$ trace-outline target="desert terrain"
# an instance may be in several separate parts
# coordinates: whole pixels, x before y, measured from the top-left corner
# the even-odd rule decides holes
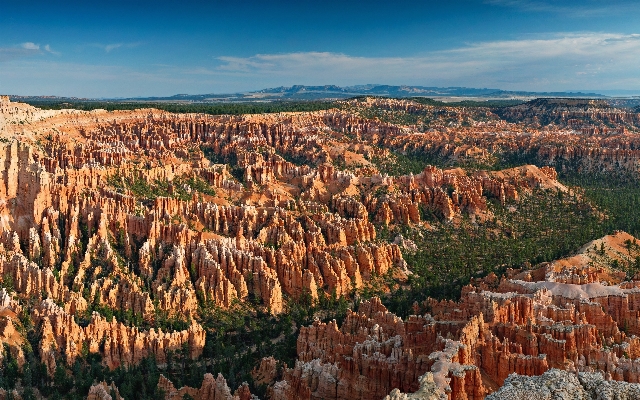
[[[179,399],[412,399],[455,400],[549,398],[560,389],[571,399],[640,399],[640,191],[640,109],[614,107],[602,99],[537,99],[505,107],[442,105],[425,100],[364,97],[335,101],[322,110],[232,115],[173,113],[157,108],[115,110],[42,109],[0,97],[0,299],[0,398]]]

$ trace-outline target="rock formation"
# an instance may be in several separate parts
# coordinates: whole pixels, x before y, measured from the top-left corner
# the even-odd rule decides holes
[[[611,258],[625,259],[635,256],[626,249],[635,239],[623,231],[588,244],[576,256],[526,271],[510,271],[493,290],[495,276],[466,287],[459,302],[430,300],[426,306],[432,312],[423,316],[412,316],[404,321],[388,312],[378,299],[363,302],[357,312],[349,312],[343,324],[317,322],[301,330],[298,340],[298,361],[294,368],[286,369],[281,380],[271,386],[272,399],[308,398],[353,399],[382,398],[389,392],[389,399],[431,398],[436,399],[481,399],[502,385],[506,385],[492,398],[501,399],[517,393],[527,393],[534,386],[562,387],[572,393],[585,389],[590,393],[608,393],[618,387],[625,393],[635,393],[636,387],[607,381],[640,382],[636,358],[638,354],[636,297],[638,290],[635,283],[621,282],[621,276],[608,268]],[[268,370],[276,365],[265,359],[260,367],[260,376],[269,376]],[[540,382],[512,377],[514,373],[527,376],[543,375]],[[558,372],[552,368],[559,368],[572,373]],[[579,371],[581,381],[574,378]]]
[[[187,386],[179,389],[175,388],[171,381],[161,375],[157,386],[162,389],[165,395],[165,400],[180,400],[188,396],[194,399],[201,400],[257,400],[257,397],[251,395],[247,384],[244,383],[232,394],[224,377],[220,374],[215,378],[210,374],[205,374],[202,385],[199,389],[193,388]]]
[[[540,376],[530,377],[521,376],[514,374],[509,377],[502,388],[497,392],[487,397],[487,400],[502,400],[522,398],[543,399],[599,399],[606,400],[623,399],[628,400],[640,398],[640,384],[605,380],[601,373],[592,373],[582,372],[577,374],[555,369],[551,369]]]
[[[41,334],[35,351],[51,376],[60,367],[88,354],[98,354],[107,368],[129,367],[150,356],[162,364],[169,353],[183,349],[192,360],[201,357],[207,336],[201,323],[202,306],[228,308],[241,301],[273,316],[287,312],[287,300],[309,295],[314,299],[348,296],[381,277],[393,276],[401,283],[411,274],[401,252],[416,246],[408,239],[389,240],[380,233],[396,227],[431,227],[424,217],[432,214],[453,226],[467,216],[482,220],[493,218],[490,202],[513,206],[536,190],[566,192],[553,167],[527,165],[493,172],[428,166],[414,174],[388,176],[378,160],[393,160],[393,154],[436,154],[444,159],[491,164],[497,154],[511,154],[561,168],[578,161],[583,168],[637,170],[640,144],[637,114],[595,104],[560,104],[560,115],[548,110],[550,102],[509,109],[500,115],[486,108],[439,108],[408,101],[373,99],[345,101],[338,108],[319,112],[229,116],[174,114],[152,109],[128,111],[45,111],[1,97],[0,102],[0,280],[0,338],[22,368],[26,338],[19,318],[30,318]],[[340,324],[319,322],[299,329],[296,364],[276,374],[277,360],[268,359],[255,369],[257,379],[268,385],[271,399],[316,398],[334,399],[415,398],[480,399],[504,383],[515,385],[509,374],[539,375],[553,367],[580,373],[603,372],[608,380],[638,382],[640,286],[609,267],[612,261],[628,263],[634,260],[626,244],[636,239],[620,233],[586,245],[577,256],[523,271],[511,271],[503,277],[490,276],[465,288],[459,302],[433,300],[415,306],[417,314],[404,321],[388,311],[377,298],[364,302]],[[232,394],[223,377],[206,374],[201,388],[176,388],[164,377],[159,384],[169,398],[250,399],[247,385]],[[428,128],[362,117],[359,106],[410,114],[427,113],[434,123]],[[91,387],[90,398],[120,397],[117,390],[103,382]],[[535,115],[557,115],[554,120],[534,121]]]
[[[119,394],[117,387],[113,383],[110,385],[108,385],[104,382],[92,385],[87,396],[87,400],[124,400]]]

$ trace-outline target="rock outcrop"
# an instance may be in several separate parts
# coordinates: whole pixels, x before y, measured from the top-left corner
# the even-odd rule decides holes
[[[300,330],[297,347],[298,361],[294,368],[284,370],[283,379],[271,386],[272,397],[277,399],[312,398],[349,399],[383,398],[388,392],[388,399],[432,398],[437,399],[483,399],[489,393],[504,385],[495,399],[508,398],[515,393],[529,394],[529,387],[561,387],[572,393],[580,391],[584,382],[592,382],[585,393],[608,393],[612,390],[634,393],[634,386],[612,381],[640,382],[636,359],[640,351],[636,334],[636,298],[638,290],[635,283],[621,282],[621,276],[608,267],[614,258],[627,262],[637,254],[628,245],[636,240],[622,231],[588,244],[575,256],[525,271],[511,271],[500,281],[492,276],[464,288],[460,302],[430,300],[426,305],[431,314],[401,319],[392,314],[376,299],[362,303],[358,312],[349,312],[343,324],[317,322]],[[269,376],[268,369],[276,365],[264,359],[260,375]],[[540,381],[514,378],[514,373],[524,376],[543,375]],[[571,373],[559,372],[552,368],[563,369]],[[563,383],[568,375],[574,379]]]
[[[556,369],[552,369],[539,376],[529,377],[514,374],[510,376],[500,390],[486,398],[487,400],[534,399],[577,399],[628,400],[640,398],[640,384],[607,380],[599,373],[581,373],[577,374]]]
[[[188,396],[194,399],[201,400],[257,400],[257,397],[251,395],[247,384],[243,383],[233,394],[227,385],[226,381],[220,373],[215,379],[212,374],[205,374],[203,380],[201,387],[198,389],[186,386],[179,389],[175,388],[171,381],[161,375],[157,387],[163,390],[166,400],[180,400]]]
[[[466,325],[462,323],[452,326],[448,323],[443,324],[429,317],[412,317],[406,322],[388,312],[377,298],[361,303],[359,312],[349,312],[341,328],[334,322],[327,324],[316,322],[313,326],[302,328],[298,340],[298,361],[295,367],[284,371],[283,379],[272,386],[273,399],[309,398],[346,399],[382,398],[394,389],[406,392],[431,391],[434,396],[450,396],[454,398],[483,399],[485,393],[480,372],[473,360],[478,332],[485,326],[481,318],[475,318]],[[456,338],[458,340],[446,339],[441,334]]]
[[[108,386],[105,381],[97,384],[92,385],[87,396],[87,400],[124,400],[119,394],[117,387],[112,383]]]
[[[151,355],[155,357],[158,363],[165,363],[167,351],[178,351],[186,344],[190,358],[195,359],[201,355],[205,340],[205,333],[201,326],[194,321],[187,330],[172,332],[163,332],[162,329],[145,331],[134,327],[128,327],[113,318],[110,322],[94,311],[88,326],[82,327],[77,324],[73,315],[67,313],[50,299],[43,301],[39,308],[33,310],[33,317],[38,324],[42,326],[42,337],[39,350],[42,357],[48,360],[55,360],[56,356],[63,356],[68,364],[72,364],[84,349],[90,353],[100,353],[103,357],[104,362],[111,368],[136,364],[144,358]],[[55,361],[48,365],[50,374],[55,368]]]

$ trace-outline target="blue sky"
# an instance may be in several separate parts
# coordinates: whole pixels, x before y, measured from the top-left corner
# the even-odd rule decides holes
[[[317,85],[326,84],[348,85],[372,83],[435,86],[489,87],[510,90],[555,91],[572,90],[623,91],[640,95],[640,1],[567,0],[375,1],[267,1],[233,0],[225,2],[157,1],[0,1],[0,93],[20,95],[48,95],[90,97],[117,97],[237,92],[297,84]]]

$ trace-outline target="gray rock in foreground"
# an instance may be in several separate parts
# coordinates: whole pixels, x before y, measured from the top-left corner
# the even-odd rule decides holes
[[[542,375],[530,377],[513,374],[506,379],[504,385],[496,392],[486,397],[486,400],[640,400],[640,384],[605,380],[601,373],[580,373],[577,377],[575,373],[555,369],[551,369]]]

